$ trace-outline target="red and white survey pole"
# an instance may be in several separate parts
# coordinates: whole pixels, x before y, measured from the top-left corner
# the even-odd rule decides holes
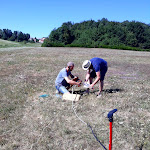
[[[109,120],[110,124],[110,131],[109,144],[109,150],[112,150],[112,125],[113,119],[113,115],[117,110],[118,109],[113,109],[115,110],[110,111],[107,116]]]

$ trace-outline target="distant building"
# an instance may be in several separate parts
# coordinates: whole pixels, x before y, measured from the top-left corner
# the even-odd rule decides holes
[[[37,39],[35,38],[31,38],[28,40],[36,43],[37,41]]]
[[[28,40],[36,43],[43,43],[46,38],[44,37],[40,39],[35,38],[31,38]]]
[[[44,37],[40,39],[39,38],[39,43],[43,43],[46,38]]]

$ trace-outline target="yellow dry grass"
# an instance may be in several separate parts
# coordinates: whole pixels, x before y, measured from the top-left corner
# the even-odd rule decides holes
[[[149,111],[150,103],[150,53],[146,52],[141,52],[105,49],[83,48],[38,48],[11,48],[11,51],[6,49],[0,51],[0,87],[1,91],[0,96],[0,149],[5,150],[49,150],[59,150],[71,150],[75,149],[82,150],[103,150],[102,146],[97,142],[90,130],[86,125],[77,118],[72,108],[74,106],[77,114],[83,121],[91,125],[99,140],[108,148],[109,140],[109,122],[107,116],[108,112],[115,108],[119,110],[114,114],[113,131],[113,149],[118,150],[122,149],[123,150],[150,150],[150,109]],[[80,100],[72,104],[70,101],[63,101],[55,96],[55,89],[54,82],[59,70],[65,67],[68,61],[72,61],[75,63],[75,67],[72,73],[84,80],[85,74],[81,67],[83,60],[98,57],[104,58],[108,62],[109,68],[105,80],[104,91],[101,98],[97,99],[95,94],[98,90],[98,85],[96,85],[89,95],[83,95]],[[85,90],[82,86],[75,88],[75,93],[79,93]],[[48,94],[49,96],[44,98],[38,97],[43,94]]]

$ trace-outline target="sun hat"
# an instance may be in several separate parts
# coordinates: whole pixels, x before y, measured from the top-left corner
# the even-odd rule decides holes
[[[68,61],[67,66],[74,66],[74,63],[73,62],[69,62]]]
[[[88,70],[91,65],[91,61],[87,60],[85,60],[82,65],[82,69],[84,70]]]

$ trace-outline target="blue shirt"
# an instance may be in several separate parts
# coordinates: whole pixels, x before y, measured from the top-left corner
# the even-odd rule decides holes
[[[107,61],[106,61],[103,59],[97,57],[93,57],[95,58],[90,59],[92,65],[94,70],[95,70],[95,72],[101,71],[107,67]]]
[[[70,70],[68,73],[66,69],[67,68],[63,68],[59,73],[57,76],[56,80],[55,81],[55,85],[59,86],[63,86],[62,85],[63,80],[66,80],[64,78],[69,76],[71,74]]]

